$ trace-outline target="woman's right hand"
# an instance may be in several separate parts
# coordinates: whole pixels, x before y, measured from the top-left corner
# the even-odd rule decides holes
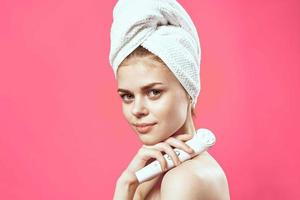
[[[127,168],[118,179],[118,183],[122,185],[131,185],[131,192],[136,189],[139,185],[139,183],[135,174],[138,170],[142,168],[149,163],[157,159],[162,168],[163,173],[167,170],[167,162],[163,156],[163,152],[169,155],[175,165],[178,166],[181,162],[178,157],[173,148],[177,148],[182,150],[190,154],[194,153],[193,149],[191,148],[184,142],[191,139],[194,136],[191,134],[180,134],[180,135],[168,137],[165,141],[152,145],[144,145],[139,149],[137,153],[129,164]],[[132,199],[134,194],[128,194]],[[146,188],[147,191],[151,190],[151,188]],[[143,193],[145,193],[145,188],[143,188]],[[147,184],[152,186],[155,184]],[[140,192],[142,191],[137,191]]]

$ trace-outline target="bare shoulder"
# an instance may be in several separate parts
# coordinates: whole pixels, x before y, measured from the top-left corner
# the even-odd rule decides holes
[[[171,199],[175,200],[179,199],[200,200],[230,200],[229,191],[227,179],[225,174],[222,168],[217,162],[208,152],[204,152],[204,153],[192,159],[187,161],[176,167],[168,171],[164,176],[161,183],[161,200]]]

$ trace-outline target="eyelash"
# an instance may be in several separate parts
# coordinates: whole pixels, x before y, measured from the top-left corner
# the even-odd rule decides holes
[[[157,89],[154,89],[150,90],[151,93],[153,91],[158,92],[158,96],[161,92],[162,91]],[[121,95],[120,95],[123,100],[125,99],[123,98],[129,94],[123,94]],[[131,93],[130,96],[132,96]],[[155,96],[157,96],[156,94]]]

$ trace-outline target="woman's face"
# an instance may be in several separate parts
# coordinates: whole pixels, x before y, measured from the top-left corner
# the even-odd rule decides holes
[[[147,145],[153,145],[166,139],[172,135],[177,133],[186,121],[187,117],[189,103],[187,94],[180,83],[169,69],[160,63],[148,57],[144,57],[142,58],[132,58],[127,65],[120,66],[117,72],[118,92],[122,99],[122,108],[124,116],[130,125],[137,134],[142,142]],[[135,126],[142,123],[150,123],[155,125],[141,128]]]

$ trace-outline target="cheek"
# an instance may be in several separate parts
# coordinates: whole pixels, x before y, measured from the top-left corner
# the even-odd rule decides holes
[[[126,106],[122,105],[122,109],[123,115],[127,121],[130,121],[130,111],[129,106]]]
[[[159,121],[161,125],[161,128],[165,130],[163,131],[170,132],[170,135],[171,134],[177,131],[184,123],[186,119],[187,113],[187,107],[186,102],[178,100],[183,98],[179,98],[173,95],[165,99],[155,111],[155,116]]]

